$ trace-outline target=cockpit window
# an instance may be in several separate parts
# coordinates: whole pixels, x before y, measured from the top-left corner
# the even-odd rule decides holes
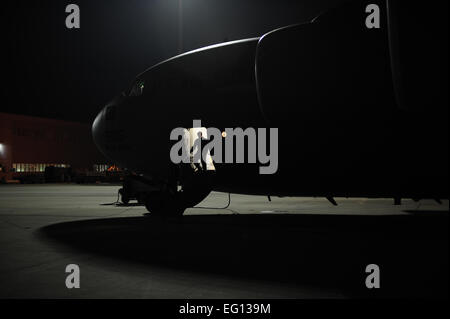
[[[133,85],[130,91],[129,96],[140,96],[142,95],[144,90],[145,84],[144,80],[138,79]]]

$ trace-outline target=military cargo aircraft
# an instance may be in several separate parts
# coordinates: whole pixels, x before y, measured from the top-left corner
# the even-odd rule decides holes
[[[133,84],[105,106],[94,120],[92,130],[95,144],[111,161],[144,177],[149,187],[140,197],[151,213],[177,215],[200,202],[213,190],[235,193],[280,196],[324,196],[334,203],[334,197],[391,197],[398,204],[402,198],[441,200],[448,197],[448,7],[447,1],[416,2],[388,0],[384,1],[355,1],[323,13],[311,21],[276,29],[259,37],[217,44],[184,53],[157,64],[137,76]],[[175,128],[186,128],[186,136],[194,137],[187,144],[189,149],[195,142],[194,132],[203,131],[197,138],[217,141],[213,154],[234,150],[245,154],[244,161],[200,163],[192,160],[192,149],[188,155],[192,162],[174,163],[169,154],[177,141],[169,138]],[[246,128],[253,128],[259,142],[256,148],[276,152],[276,168],[271,174],[261,174],[260,168],[266,164],[251,161],[254,139]],[[243,128],[247,144],[230,143],[231,149],[224,145],[236,138],[226,128]],[[210,128],[216,128],[222,136],[208,137]],[[276,128],[277,135],[268,134],[271,128]],[[192,123],[201,120],[201,127],[197,128]]]

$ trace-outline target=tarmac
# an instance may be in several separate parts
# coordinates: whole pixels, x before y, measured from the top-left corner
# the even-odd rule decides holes
[[[196,208],[187,209],[183,217],[163,219],[152,216],[144,207],[132,202],[127,206],[116,203],[119,186],[110,185],[41,184],[37,185],[0,185],[0,298],[231,298],[235,299],[298,298],[448,298],[448,228],[449,204],[446,200],[440,205],[432,200],[404,200],[401,206],[393,205],[393,199],[381,199],[335,198],[339,206],[334,206],[324,198],[283,198],[230,194],[231,204],[226,208],[229,194],[214,192]],[[66,267],[70,264],[77,264],[80,270],[80,288],[67,289],[66,284]],[[376,264],[379,269],[380,288],[368,289],[366,266]]]

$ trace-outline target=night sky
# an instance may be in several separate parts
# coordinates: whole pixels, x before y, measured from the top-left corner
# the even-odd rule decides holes
[[[104,104],[130,85],[136,75],[152,65],[178,53],[178,0],[79,0],[73,1],[42,0],[38,1],[14,1],[11,5],[2,4],[0,28],[2,42],[1,55],[3,64],[1,89],[2,101],[0,111],[12,113],[69,120],[90,123]],[[345,0],[309,0],[299,1],[277,0],[270,1],[256,0],[183,0],[183,52],[211,44],[251,37],[259,36],[273,29],[298,22],[308,21],[319,13]],[[81,29],[66,29],[65,24],[66,15],[65,8],[70,2],[79,5],[81,13]]]

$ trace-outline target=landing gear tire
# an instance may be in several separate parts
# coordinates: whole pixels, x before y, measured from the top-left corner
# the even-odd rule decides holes
[[[148,211],[152,214],[158,216],[177,217],[181,217],[186,207],[181,203],[178,194],[175,193],[173,194],[168,191],[157,191],[149,193],[146,197],[145,202],[145,206]]]
[[[162,183],[160,189],[146,194],[145,199],[145,207],[152,215],[170,217],[181,217],[186,208],[193,207],[199,203],[208,196],[212,189],[214,175],[215,171],[198,170],[194,170],[191,164],[186,165],[176,166],[174,165],[170,167],[170,175],[166,183]],[[179,186],[181,186],[181,190],[178,190]]]

